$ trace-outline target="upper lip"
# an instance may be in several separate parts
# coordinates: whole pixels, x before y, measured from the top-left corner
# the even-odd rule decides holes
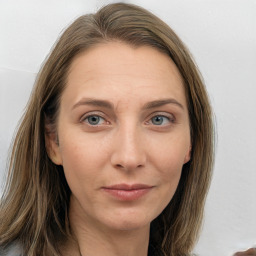
[[[131,190],[148,189],[153,187],[154,186],[143,184],[127,184],[121,183],[123,184],[116,184],[108,186],[103,187],[104,189],[121,190],[127,190],[127,191]]]

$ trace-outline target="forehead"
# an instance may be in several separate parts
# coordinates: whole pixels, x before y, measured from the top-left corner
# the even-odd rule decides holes
[[[149,46],[133,47],[124,43],[118,42],[110,42],[100,44],[87,51],[86,51],[75,57],[71,65],[67,80],[67,86],[64,97],[73,98],[77,100],[81,97],[94,97],[107,98],[108,100],[127,99],[132,96],[134,101],[136,98],[141,101],[146,100],[154,100],[165,97],[173,97],[185,104],[185,99],[183,81],[177,68],[169,56]]]

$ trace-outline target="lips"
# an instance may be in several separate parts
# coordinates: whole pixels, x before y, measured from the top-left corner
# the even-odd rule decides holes
[[[137,200],[142,197],[146,195],[148,193],[153,189],[153,186],[148,185],[144,184],[117,184],[113,185],[105,187],[102,188],[105,193],[106,193],[113,198],[118,200],[125,201],[132,201]]]

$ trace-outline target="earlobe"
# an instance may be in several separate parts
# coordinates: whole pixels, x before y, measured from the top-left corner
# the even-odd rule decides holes
[[[56,133],[50,132],[49,133],[45,133],[45,144],[47,152],[48,155],[52,162],[57,165],[62,165],[62,159],[61,157],[59,145]]]
[[[184,164],[190,161],[191,157],[192,146],[190,145],[189,149],[186,155],[185,156],[184,160]]]

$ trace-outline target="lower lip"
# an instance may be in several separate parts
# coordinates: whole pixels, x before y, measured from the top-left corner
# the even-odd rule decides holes
[[[126,190],[112,189],[104,188],[103,190],[110,195],[115,198],[122,201],[133,201],[138,199],[142,197],[148,193],[152,188],[135,189],[133,190]]]

